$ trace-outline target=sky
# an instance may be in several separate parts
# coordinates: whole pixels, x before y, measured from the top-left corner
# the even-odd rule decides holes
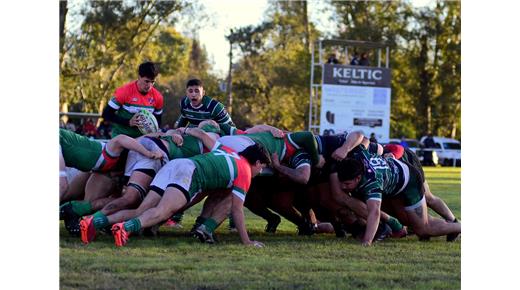
[[[268,6],[268,0],[251,0],[247,1],[231,0],[201,0],[200,2],[205,6],[206,12],[214,20],[214,24],[202,29],[199,33],[199,39],[208,52],[210,59],[214,61],[214,72],[222,76],[226,74],[229,66],[229,60],[228,56],[229,50],[229,44],[225,38],[231,28],[236,28],[251,25],[259,25],[264,19],[264,15]],[[332,28],[331,22],[327,21],[326,16],[320,19],[316,19],[316,13],[312,13],[322,4],[318,1],[310,1],[308,9],[311,20],[318,21],[322,27]]]
[[[198,38],[208,53],[209,60],[213,65],[213,72],[222,78],[227,75],[229,64],[229,44],[225,37],[229,32],[231,28],[237,28],[252,25],[259,25],[264,19],[264,15],[268,7],[268,0],[199,0],[209,18],[204,25],[198,32]],[[336,30],[334,23],[329,19],[333,13],[329,10],[323,9],[324,6],[323,1],[313,0],[308,1],[308,11],[310,20],[315,23],[320,31],[332,33]],[[74,0],[69,2],[69,15],[73,17],[67,17],[67,24],[69,29],[74,30],[78,29],[80,24],[79,17],[74,17],[75,14],[83,4],[83,1]],[[185,35],[192,37],[191,26],[185,21],[197,21],[192,19],[184,19],[176,26]],[[417,7],[434,4],[435,0],[412,0],[412,4]]]
[[[229,44],[225,38],[231,28],[260,24],[264,18],[264,14],[268,6],[268,0],[251,0],[247,1],[235,0],[201,0],[200,2],[205,8],[207,13],[214,22],[203,29],[199,32],[199,39],[206,49],[209,57],[214,63],[214,72],[221,76],[226,75],[229,67],[229,60],[228,56],[229,50]],[[328,18],[332,15],[330,11],[318,12],[323,6],[323,1],[309,1],[308,11],[310,20],[317,24],[319,30],[332,32],[335,28],[333,23]],[[431,5],[435,1],[429,0],[415,0],[411,3],[417,7]]]

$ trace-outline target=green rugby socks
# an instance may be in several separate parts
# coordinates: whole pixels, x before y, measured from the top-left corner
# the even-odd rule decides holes
[[[93,215],[93,222],[95,229],[100,229],[105,227],[109,225],[109,222],[107,216],[105,215],[100,211],[99,211],[94,214]]]
[[[138,218],[134,218],[124,223],[124,229],[128,232],[138,233],[139,232],[141,228],[141,224]]]
[[[389,216],[387,223],[389,225],[393,232],[400,231],[403,227],[403,226],[396,218]]]
[[[203,223],[208,231],[211,233],[213,233],[218,226],[218,224],[215,220],[211,218],[207,218]]]

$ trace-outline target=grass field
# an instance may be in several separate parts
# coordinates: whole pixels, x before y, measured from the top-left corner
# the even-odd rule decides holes
[[[419,242],[415,236],[399,239],[386,240],[369,248],[363,248],[353,238],[339,239],[333,234],[323,234],[306,237],[297,237],[295,226],[286,220],[282,221],[275,236],[262,232],[266,222],[246,210],[247,227],[252,239],[263,241],[267,245],[263,249],[242,246],[236,233],[229,234],[224,224],[217,231],[219,244],[213,245],[201,244],[193,238],[185,237],[200,209],[199,205],[186,213],[183,223],[184,229],[161,228],[161,236],[157,238],[132,237],[125,248],[116,248],[111,236],[99,235],[96,241],[86,246],[77,238],[70,237],[60,223],[60,287],[64,289],[278,289],[351,289],[355,288],[376,289],[460,289],[461,241],[446,243],[444,237],[433,238],[428,242]],[[445,168],[425,168],[426,175],[433,193],[443,198],[460,220],[460,168]]]

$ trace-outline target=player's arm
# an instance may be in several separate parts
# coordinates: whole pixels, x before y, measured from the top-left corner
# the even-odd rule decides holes
[[[149,133],[145,135],[138,138],[139,139],[143,137],[150,137],[155,138],[163,136],[171,136],[174,143],[179,146],[182,146],[183,142],[183,138],[177,130],[178,129],[171,129],[165,132],[161,132]]]
[[[136,151],[149,158],[156,159],[160,159],[163,157],[163,153],[160,151],[149,151],[141,144],[136,140],[128,136],[124,135],[118,135],[109,141],[106,146],[109,151],[114,153],[119,154],[125,149]]]
[[[231,117],[225,109],[224,105],[223,104],[219,102],[214,108],[211,114],[211,119],[218,123],[221,129],[224,133],[226,135],[231,135],[232,130],[236,129],[236,127],[231,118]]]
[[[183,133],[197,138],[202,141],[202,142],[205,147],[210,149],[213,148],[216,143],[216,140],[211,137],[211,136],[201,129],[199,128],[194,128],[186,127]]]
[[[345,159],[348,153],[354,148],[360,144],[364,143],[364,138],[368,141],[360,131],[355,131],[348,133],[348,135],[347,135],[344,143],[331,154],[332,158],[339,161]],[[368,144],[366,146],[368,149]]]
[[[380,212],[381,200],[373,199],[369,199],[367,202],[368,214],[366,227],[365,234],[362,241],[362,245],[367,246],[371,245],[377,230],[379,224],[380,218]]]
[[[248,245],[253,245],[257,247],[264,247],[263,243],[257,241],[253,241],[249,238],[245,224],[245,219],[243,209],[243,204],[245,197],[244,193],[238,187],[234,187],[232,191],[232,198],[231,213],[237,230],[243,244]]]
[[[141,139],[143,137],[149,137],[156,138],[162,136],[163,136],[166,134],[162,132],[156,132],[154,133],[149,133],[145,135],[139,137],[136,139]]]
[[[368,218],[367,217],[367,208],[366,204],[362,201],[358,199],[353,197],[346,193],[341,189],[340,184],[337,173],[332,173],[329,177],[330,192],[334,201],[336,201],[340,206],[346,207],[350,209],[358,216],[364,219]]]
[[[310,178],[311,173],[311,169],[310,164],[304,164],[294,169],[281,164],[280,164],[278,156],[275,152],[271,159],[272,163],[271,164],[273,168],[282,174],[288,177],[292,180],[298,183],[303,184],[307,184]]]
[[[117,110],[113,108],[109,105],[107,105],[104,109],[102,115],[103,119],[115,123],[126,126],[131,126],[130,124],[130,120],[121,117],[116,114]]]
[[[283,131],[275,127],[268,125],[263,124],[259,125],[256,125],[246,130],[245,131],[246,134],[256,133],[263,132],[270,132],[274,137],[278,138],[282,138],[285,136],[284,135]]]

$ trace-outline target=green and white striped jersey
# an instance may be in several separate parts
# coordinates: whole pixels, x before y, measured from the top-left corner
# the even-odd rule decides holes
[[[229,135],[231,130],[235,126],[225,108],[223,104],[208,96],[203,96],[201,104],[197,107],[193,107],[189,98],[186,96],[180,100],[180,116],[176,123],[176,127],[193,126],[197,126],[201,122],[205,120],[213,120],[217,122],[225,133]]]
[[[368,199],[381,200],[385,197],[391,197],[396,195],[404,188],[405,178],[405,172],[402,166],[407,166],[392,158],[386,158],[370,152],[362,145],[358,145],[353,151],[353,157],[364,163],[365,171],[361,180],[357,187],[352,194]]]

